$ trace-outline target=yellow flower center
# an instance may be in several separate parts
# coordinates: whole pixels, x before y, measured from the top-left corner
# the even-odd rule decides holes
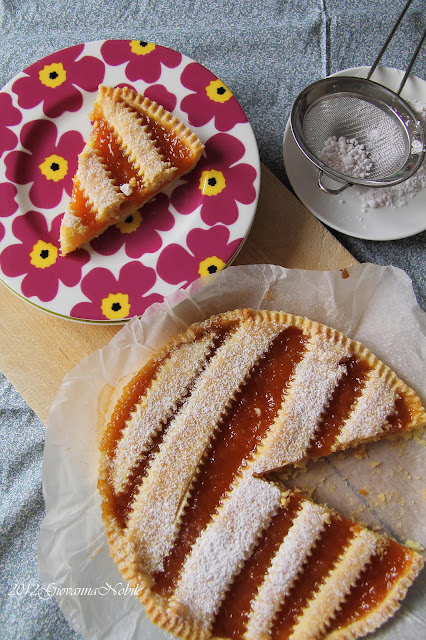
[[[37,268],[43,269],[52,265],[56,262],[58,255],[58,248],[52,244],[39,240],[33,247],[32,251],[30,253],[30,260],[31,264]]]
[[[208,196],[212,196],[217,195],[226,187],[226,183],[225,178],[222,172],[215,170],[207,170],[202,172],[199,184],[199,188],[202,194]]]
[[[52,64],[44,66],[42,70],[39,71],[39,78],[41,83],[51,88],[55,88],[59,86],[65,82],[66,78],[66,71],[61,63],[52,63]]]
[[[68,171],[68,163],[66,159],[55,154],[53,154],[46,158],[39,166],[41,173],[49,180],[53,180],[55,183],[62,179],[67,175]]]
[[[109,294],[108,297],[102,299],[101,308],[103,314],[107,319],[116,320],[122,319],[128,316],[130,311],[130,306],[128,296],[127,294],[118,293],[116,294]]]
[[[120,232],[124,234],[128,234],[138,229],[142,221],[142,214],[138,211],[128,216],[125,220],[120,222],[115,225],[120,231]]]
[[[206,87],[206,92],[208,97],[212,100],[216,102],[223,103],[229,100],[233,95],[232,93],[224,83],[218,79],[211,81]]]
[[[154,43],[132,40],[130,43],[131,52],[137,55],[145,55],[152,52],[156,47]]]
[[[199,263],[199,267],[198,272],[200,276],[204,276],[215,273],[223,269],[226,265],[221,259],[216,256],[210,256]]]

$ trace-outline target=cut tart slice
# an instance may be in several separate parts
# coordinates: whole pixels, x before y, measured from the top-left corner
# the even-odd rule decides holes
[[[345,519],[272,481],[270,471],[415,428],[425,423],[426,413],[417,394],[362,345],[326,326],[282,312],[236,310],[192,326],[157,353],[121,391],[103,432],[98,486],[102,499],[102,511],[112,556],[156,624],[184,639],[282,640],[354,639],[376,628],[392,615],[422,566],[420,554]]]
[[[192,132],[176,117],[159,105],[127,88],[113,88],[101,86],[90,118],[93,124],[90,136],[79,158],[77,171],[74,177],[72,197],[62,222],[60,233],[61,253],[65,255],[104,232],[108,227],[128,217],[161,190],[194,167],[203,152],[204,147],[196,135]]]

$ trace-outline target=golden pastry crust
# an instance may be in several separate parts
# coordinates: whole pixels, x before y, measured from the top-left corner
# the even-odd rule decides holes
[[[92,132],[78,160],[78,168],[75,176],[72,197],[63,219],[60,232],[61,251],[63,256],[103,233],[107,228],[132,214],[161,190],[194,167],[203,152],[204,146],[195,134],[176,117],[154,102],[137,94],[128,88],[105,87],[101,85],[90,117],[92,121]],[[175,154],[174,147],[179,150]]]
[[[299,584],[308,580],[316,556],[328,558],[320,581],[315,583],[292,624],[290,636],[293,640],[357,638],[381,625],[395,610],[422,566],[421,555],[346,520],[271,481],[268,474],[271,470],[375,440],[425,424],[426,414],[416,393],[363,346],[329,327],[292,314],[244,309],[225,313],[195,325],[163,347],[126,387],[107,424],[100,447],[101,455],[98,487],[102,498],[102,512],[112,555],[128,584],[136,589],[153,623],[187,640],[230,637],[231,618],[243,627],[232,631],[232,638],[269,638]],[[396,578],[386,594],[345,624],[335,618],[343,603],[351,599],[351,590],[365,579],[371,564],[393,561]],[[236,610],[233,602],[243,602],[248,588],[253,590],[245,611]],[[326,549],[335,544],[336,556]],[[260,555],[270,548],[270,558]]]

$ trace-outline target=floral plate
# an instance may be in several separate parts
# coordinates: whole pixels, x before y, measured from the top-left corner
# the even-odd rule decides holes
[[[47,56],[26,69],[9,83],[0,93],[0,278],[14,292],[36,306],[50,313],[78,321],[100,323],[120,323],[133,316],[140,315],[153,303],[202,276],[222,269],[234,258],[250,229],[258,199],[260,179],[260,160],[253,131],[241,106],[226,85],[203,66],[180,53],[150,42],[123,40],[108,40],[77,45]],[[205,145],[205,152],[195,169],[159,194],[134,215],[82,248],[64,257],[59,254],[59,228],[72,188],[72,179],[77,167],[77,158],[91,129],[89,114],[101,83],[107,86],[128,86],[172,111],[196,133]]]

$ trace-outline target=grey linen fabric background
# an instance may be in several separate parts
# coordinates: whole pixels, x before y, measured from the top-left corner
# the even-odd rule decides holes
[[[293,101],[301,89],[312,82],[338,70],[372,63],[404,4],[404,0],[305,0],[199,1],[71,0],[65,1],[0,0],[1,43],[0,48],[0,87],[4,85],[27,66],[46,55],[71,45],[95,40],[129,38],[151,41],[178,50],[206,66],[229,86],[247,113],[257,139],[262,162],[288,187],[282,157],[282,138]],[[73,639],[79,637],[68,626],[53,598],[45,598],[39,587],[36,551],[38,533],[44,509],[41,486],[41,466],[45,428],[5,378],[0,376],[1,479],[0,536],[0,639]],[[410,238],[389,242],[364,241],[333,232],[347,249],[360,261],[394,265],[402,268],[410,275],[420,305],[426,310],[425,275],[425,232]],[[388,66],[405,69],[426,24],[426,0],[414,1],[382,62]],[[426,45],[418,57],[413,73],[426,79]]]

